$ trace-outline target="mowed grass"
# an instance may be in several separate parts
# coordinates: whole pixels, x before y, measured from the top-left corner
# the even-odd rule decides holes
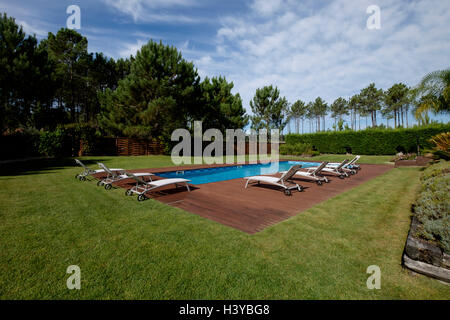
[[[0,187],[0,298],[5,299],[449,299],[450,287],[426,277],[412,274],[401,267],[401,257],[409,227],[410,206],[416,195],[420,170],[416,168],[393,169],[381,176],[254,235],[249,235],[195,215],[151,200],[140,203],[133,197],[125,197],[123,189],[107,191],[92,182],[78,182],[73,176],[80,171],[69,161],[47,161],[22,164],[23,168],[3,166]],[[170,157],[94,157],[82,159],[89,163],[101,160],[112,167],[141,168],[170,166]],[[81,269],[81,290],[68,290],[66,285],[68,265],[78,265]],[[366,286],[368,265],[379,265],[382,273],[380,290],[369,290]],[[300,196],[309,197],[307,191]]]

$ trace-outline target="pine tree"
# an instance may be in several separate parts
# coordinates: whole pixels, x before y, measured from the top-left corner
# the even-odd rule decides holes
[[[363,106],[364,113],[371,115],[372,127],[377,127],[377,111],[381,109],[381,107],[383,100],[383,90],[376,88],[374,83],[371,83],[369,86],[361,90],[359,97],[362,108]]]
[[[228,83],[224,77],[214,77],[210,80],[207,76],[200,84],[201,90],[201,96],[200,103],[201,109],[199,113],[196,117],[196,120],[203,120],[203,129],[214,128],[223,132],[227,129],[242,129],[248,124],[248,117],[245,110],[242,105],[242,100],[239,94],[232,94],[231,91],[234,86],[232,82]]]
[[[170,139],[172,131],[176,129],[189,127],[191,121],[202,112],[199,102],[200,92],[199,77],[192,63],[184,60],[176,48],[157,43],[151,40],[139,50],[131,66],[130,74],[120,81],[116,90],[107,89],[104,93],[100,94],[100,100],[102,108],[102,113],[100,117],[100,123],[109,134],[143,138],[160,138],[166,141]]]
[[[37,44],[37,39],[33,36],[26,36],[22,28],[17,25],[14,18],[8,17],[5,12],[0,18],[0,119],[2,131],[19,127],[33,125],[33,115],[40,112],[41,109],[45,109],[51,103],[52,89],[51,68],[45,50],[38,49]]]
[[[88,55],[87,48],[88,43],[87,39],[74,30],[62,28],[58,31],[56,35],[49,33],[47,39],[41,41],[40,46],[46,49],[51,60],[55,67],[55,76],[56,80],[59,85],[56,94],[57,103],[60,109],[69,112],[70,118],[70,122],[85,121],[87,118],[79,119],[80,109],[82,113],[86,113],[87,105],[86,96],[92,94],[92,90],[88,87],[88,72],[90,60],[93,58]]]
[[[384,99],[385,106],[382,111],[382,113],[387,119],[394,118],[394,124],[395,128],[396,128],[404,123],[403,116],[405,113],[407,118],[407,107],[409,104],[409,88],[405,84],[401,83],[395,84],[385,92]]]
[[[347,110],[348,105],[347,101],[343,98],[339,96],[330,106],[331,115],[335,120],[335,125],[334,123],[335,132],[338,128],[337,122],[338,118],[341,123],[342,121],[342,116],[344,115],[348,115],[348,108]]]
[[[252,123],[252,128],[257,130],[262,129],[266,129],[269,134],[271,129],[279,129],[281,133],[286,124],[286,113],[289,103],[285,97],[280,97],[280,92],[278,88],[271,85],[257,89],[254,97],[250,102],[251,109],[254,115],[251,117]]]

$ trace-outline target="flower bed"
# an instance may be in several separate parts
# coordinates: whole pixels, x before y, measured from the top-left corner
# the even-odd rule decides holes
[[[413,270],[445,281],[450,282],[450,218],[449,214],[450,210],[450,166],[448,161],[442,161],[428,167],[423,173],[421,178],[422,186],[420,193],[414,207],[414,214],[410,231],[405,248],[404,261],[405,265]]]

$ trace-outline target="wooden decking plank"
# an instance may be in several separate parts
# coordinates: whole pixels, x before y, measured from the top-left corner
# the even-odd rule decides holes
[[[293,191],[292,196],[285,196],[282,190],[267,186],[250,186],[245,190],[245,179],[237,179],[192,186],[192,191],[188,192],[181,186],[175,190],[171,185],[155,193],[148,194],[149,197],[166,204],[170,205],[250,234],[260,231],[279,222],[294,216],[310,208],[316,204],[326,200],[369,180],[393,168],[388,165],[361,165],[362,170],[357,174],[345,179],[328,176],[332,182],[319,186],[314,183],[301,180],[295,181],[306,188],[303,192]],[[159,168],[131,170],[133,172],[151,172],[156,174],[164,171],[185,170],[197,168],[214,167],[218,165],[210,166],[186,166]],[[134,184],[124,181],[116,185],[124,188],[130,188]],[[162,178],[155,176],[155,181]]]

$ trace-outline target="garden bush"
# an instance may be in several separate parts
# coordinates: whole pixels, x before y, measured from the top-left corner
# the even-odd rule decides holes
[[[438,176],[443,175],[446,173],[450,172],[450,162],[442,160],[441,161],[427,167],[423,172],[421,176],[421,181],[423,182],[431,178]]]
[[[64,154],[72,156],[77,156],[80,149],[83,155],[95,155],[97,145],[100,143],[96,128],[88,124],[81,124],[75,123],[73,124],[68,124],[62,127],[64,129],[65,133]]]
[[[44,155],[52,157],[71,156],[78,156],[81,147],[83,155],[90,155],[94,154],[97,144],[99,143],[95,128],[87,124],[67,124],[69,125],[60,126],[54,131],[46,131],[41,133],[39,147],[39,152]]]
[[[449,214],[450,210],[450,167],[449,162],[441,161],[440,163],[432,165],[425,170],[421,178],[422,182],[422,188],[414,208],[414,212],[417,219],[420,223],[416,235],[427,240],[435,242],[448,254],[450,254],[450,218]]]
[[[299,143],[291,144],[287,143],[285,144],[281,144],[279,150],[280,154],[283,155],[315,155],[315,153],[311,145],[306,143]]]
[[[374,128],[358,131],[352,131],[322,132],[310,134],[290,134],[286,135],[286,143],[292,145],[298,143],[305,143],[310,144],[313,148],[321,153],[328,153],[341,154],[348,153],[370,155],[386,155],[395,154],[399,152],[417,152],[417,141],[421,149],[430,148],[434,145],[428,140],[433,136],[440,133],[450,131],[450,124],[433,124],[433,125],[409,128],[389,129]]]
[[[54,131],[47,131],[41,132],[40,138],[39,149],[40,153],[46,156],[53,157],[59,157],[63,155],[63,147],[65,136],[65,131],[61,129],[57,129]]]

